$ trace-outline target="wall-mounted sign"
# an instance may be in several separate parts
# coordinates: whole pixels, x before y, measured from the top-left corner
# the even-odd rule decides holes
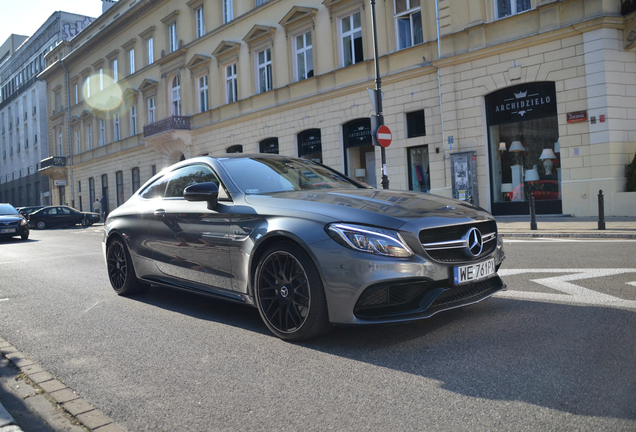
[[[66,186],[67,183],[66,180],[54,180],[54,185],[57,186]]]
[[[488,124],[492,125],[523,121],[530,120],[552,116],[557,114],[557,109],[555,85],[553,82],[538,82],[519,85],[503,89],[486,96],[487,114]]]
[[[587,119],[587,113],[586,109],[581,111],[569,112],[567,114],[567,123],[585,122]]]

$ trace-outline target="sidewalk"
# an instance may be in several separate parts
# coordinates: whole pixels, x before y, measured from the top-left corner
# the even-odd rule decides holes
[[[564,215],[550,216],[537,215],[537,230],[530,230],[530,216],[495,216],[499,232],[504,238],[517,237],[538,237],[559,238],[564,237],[587,238],[611,238],[636,239],[636,217],[605,217],[605,230],[598,230],[598,217],[576,217]]]

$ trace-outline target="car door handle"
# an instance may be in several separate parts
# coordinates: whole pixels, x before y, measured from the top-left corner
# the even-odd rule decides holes
[[[154,211],[154,215],[158,217],[161,217],[165,216],[166,212],[164,209],[158,209]]]

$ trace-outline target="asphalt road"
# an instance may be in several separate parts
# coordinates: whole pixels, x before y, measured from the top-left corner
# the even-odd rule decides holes
[[[478,304],[416,323],[385,327],[337,328],[323,338],[300,344],[285,343],[269,334],[255,309],[157,287],[136,298],[120,298],[110,289],[101,252],[100,228],[34,231],[28,242],[0,240],[0,335],[128,431],[302,430],[569,431],[636,431],[636,241],[507,240],[507,258],[501,271],[510,290]]]

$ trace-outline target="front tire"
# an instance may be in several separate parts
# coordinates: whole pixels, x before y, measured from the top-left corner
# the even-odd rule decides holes
[[[27,233],[21,234],[21,239],[24,240],[28,240],[29,236],[29,232],[25,232]]]
[[[115,239],[108,243],[106,254],[107,267],[109,280],[116,293],[123,296],[143,293],[147,291],[150,286],[139,281],[136,276],[130,254],[128,250],[121,239]]]
[[[45,222],[44,221],[41,221],[37,222],[37,227],[39,230],[43,230],[47,227]]]
[[[319,336],[330,330],[331,326],[328,319],[327,304],[321,278],[315,265],[307,253],[297,245],[289,242],[283,242],[269,247],[262,256],[257,267],[254,281],[256,301],[261,317],[271,332],[282,339],[292,341],[301,341]]]
[[[84,227],[88,227],[90,224],[88,220],[89,219],[84,218],[83,220],[82,218],[81,225]]]

